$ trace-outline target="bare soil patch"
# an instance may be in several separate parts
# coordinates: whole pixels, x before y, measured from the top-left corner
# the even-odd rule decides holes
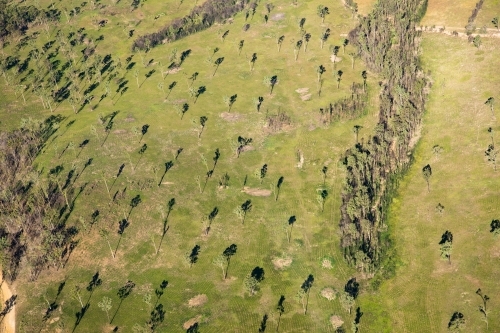
[[[126,122],[131,122],[135,121],[135,118],[130,116],[129,116],[123,120]]]
[[[197,316],[190,319],[183,324],[183,328],[186,330],[190,328],[191,326],[200,321],[201,317],[201,315],[197,315]]]
[[[235,122],[239,120],[243,117],[242,115],[237,113],[232,113],[224,112],[220,114],[220,117],[225,120],[231,122]]]
[[[166,74],[174,74],[180,71],[181,70],[183,69],[179,67],[174,67],[176,68],[173,68],[164,72]]]
[[[331,62],[337,63],[342,61],[342,58],[337,56],[332,55],[330,59],[331,59]]]
[[[127,132],[125,129],[116,129],[118,130],[114,130],[113,133],[114,134],[123,134]]]
[[[267,197],[271,195],[272,194],[272,190],[254,188],[244,187],[242,191],[243,192],[249,195],[254,196],[258,196]]]
[[[330,322],[332,325],[334,329],[340,328],[343,325],[344,321],[338,316],[334,315],[330,317]]]
[[[200,294],[192,298],[188,301],[188,305],[189,307],[193,307],[200,306],[204,304],[208,301],[208,297],[204,294]]]
[[[304,88],[300,88],[296,90],[295,91],[300,94],[303,95],[301,94],[305,94],[309,92],[309,88],[305,87]]]
[[[321,296],[325,298],[330,301],[334,300],[336,297],[336,293],[334,289],[330,287],[328,287],[321,290]]]
[[[293,261],[291,258],[276,258],[272,260],[272,264],[273,263],[275,269],[280,270],[290,266]]]
[[[276,21],[277,21],[281,20],[285,18],[285,14],[283,13],[277,13],[271,16],[271,20]]]
[[[313,94],[305,94],[307,95],[302,95],[301,98],[302,101],[307,101],[311,99],[312,95]]]

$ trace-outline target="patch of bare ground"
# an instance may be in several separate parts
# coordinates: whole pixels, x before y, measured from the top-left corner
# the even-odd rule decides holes
[[[330,322],[332,325],[334,329],[340,328],[343,325],[344,321],[338,316],[334,315],[330,317]]]
[[[305,94],[307,95],[302,95],[301,98],[302,101],[307,101],[311,99],[312,95],[313,94]]]
[[[4,317],[1,323],[0,332],[5,333],[16,333],[16,322],[15,318],[16,306],[14,305],[8,313]],[[1,295],[4,302],[13,296],[9,286],[3,279],[1,275],[1,269],[0,271],[0,278],[3,282],[1,285]]]
[[[193,326],[195,324],[199,322],[201,318],[201,315],[197,315],[197,316],[190,319],[183,324],[183,328],[186,330]]]
[[[225,120],[231,122],[235,122],[239,120],[243,117],[241,114],[235,113],[224,112],[220,114],[220,117]]]
[[[324,268],[328,269],[332,269],[333,267],[332,263],[328,258],[327,260],[326,258],[322,260],[321,265]]]
[[[125,129],[116,129],[118,130],[114,130],[113,133],[114,134],[123,134],[127,132]]]
[[[123,120],[126,122],[131,122],[135,121],[135,118],[131,116],[129,116]]]
[[[331,61],[332,62],[337,63],[342,61],[342,57],[338,57],[338,56],[333,55],[330,57]]]
[[[320,295],[330,301],[334,300],[336,297],[336,293],[334,289],[330,287],[329,287],[322,289]]]
[[[171,69],[164,72],[164,74],[174,74],[180,71],[181,70],[183,69],[179,67],[175,67]]]
[[[249,195],[254,196],[268,197],[269,196],[272,194],[272,190],[254,188],[244,187],[242,191],[243,192]]]
[[[204,294],[200,294],[192,298],[188,301],[188,305],[189,307],[193,307],[200,306],[204,304],[208,301],[208,297]]]
[[[290,258],[276,258],[272,260],[272,264],[273,263],[275,269],[280,270],[281,270],[288,267],[292,264],[293,260]]]
[[[300,88],[296,90],[295,91],[300,94],[303,95],[301,94],[305,94],[309,92],[309,88],[305,87],[306,88]]]

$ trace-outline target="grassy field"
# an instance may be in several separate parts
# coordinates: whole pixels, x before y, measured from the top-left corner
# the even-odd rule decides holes
[[[491,298],[488,304],[489,332],[500,332],[499,312],[500,308],[500,288],[496,278],[499,273],[500,242],[490,232],[490,222],[500,216],[499,178],[492,165],[486,161],[485,152],[492,139],[486,129],[493,128],[493,141],[498,145],[498,110],[494,117],[485,102],[491,96],[497,98],[500,85],[493,72],[500,64],[496,53],[500,46],[500,41],[496,39],[485,39],[479,51],[463,39],[430,34],[423,37],[423,67],[431,73],[433,85],[424,119],[421,139],[415,153],[415,162],[402,183],[390,211],[390,224],[401,264],[394,279],[385,282],[379,291],[362,299],[361,308],[365,310],[364,322],[371,332],[446,332],[447,325],[453,313],[458,310],[465,315],[467,332],[486,332],[486,325],[477,307],[482,304],[481,298],[474,293],[479,288]],[[446,230],[453,232],[453,249],[450,266],[446,260],[440,259],[439,241]],[[429,163],[432,168],[429,193],[422,173],[422,167]],[[443,148],[439,155],[433,152],[436,144]],[[445,207],[441,214],[435,209],[439,203]]]
[[[248,332],[257,330],[264,314],[269,314],[268,330],[275,329],[278,319],[275,308],[281,295],[287,297],[280,327],[281,332],[333,332],[329,319],[332,314],[341,316],[349,329],[353,318],[334,300],[330,302],[319,294],[327,286],[339,291],[355,273],[346,267],[339,252],[338,236],[339,196],[343,174],[338,162],[343,152],[355,142],[353,125],[362,125],[360,139],[373,131],[377,109],[377,77],[368,74],[369,106],[364,117],[327,126],[320,122],[318,108],[349,95],[352,82],[362,83],[363,64],[358,60],[352,70],[348,53],[353,51],[349,45],[334,69],[328,46],[341,44],[345,35],[356,23],[339,1],[330,5],[330,13],[323,24],[315,12],[321,1],[300,1],[297,7],[286,1],[276,1],[267,25],[262,18],[266,10],[260,5],[248,31],[243,31],[244,14],[237,15],[232,23],[211,28],[174,43],[160,46],[145,54],[131,53],[127,32],[133,28],[136,35],[154,31],[173,17],[184,15],[192,4],[183,3],[177,12],[178,2],[150,0],[133,12],[124,2],[98,10],[87,9],[69,22],[51,28],[48,36],[42,29],[36,42],[39,47],[54,37],[58,28],[66,35],[83,27],[90,38],[104,37],[95,50],[102,57],[109,54],[124,65],[120,73],[130,89],[122,96],[116,92],[117,79],[111,80],[111,96],[96,104],[104,89],[101,84],[93,93],[97,97],[76,115],[67,101],[56,106],[53,113],[43,108],[36,95],[26,93],[26,106],[11,86],[2,85],[0,112],[2,131],[15,128],[23,117],[44,118],[53,114],[62,114],[65,118],[37,161],[44,178],[48,170],[60,164],[64,167],[63,178],[72,169],[79,175],[73,184],[80,193],[69,222],[80,228],[79,243],[64,269],[44,271],[36,282],[27,282],[25,269],[13,287],[19,295],[17,306],[19,332],[69,332],[75,329],[75,315],[81,308],[79,300],[71,297],[75,285],[82,287],[81,297],[90,304],[75,332],[109,332],[117,325],[120,332],[131,332],[135,324],[144,326],[156,301],[155,291],[163,280],[169,281],[164,294],[158,301],[166,311],[160,332],[183,332],[186,321],[199,322],[201,332]],[[179,52],[190,49],[191,53],[180,69],[162,79],[160,63],[166,64],[174,47]],[[227,281],[222,280],[222,271],[211,263],[214,258],[233,242],[239,248],[232,259]],[[264,268],[265,277],[257,294],[251,297],[244,291],[243,280],[257,266]],[[315,275],[306,316],[294,297],[309,274]],[[293,45],[301,36],[297,20],[306,17],[305,30],[313,35],[305,53],[303,46],[295,62]],[[250,196],[242,191],[243,187],[277,190],[274,186],[281,176],[285,178],[278,198]],[[267,126],[267,118],[282,112],[290,118],[290,123],[275,133]],[[155,256],[155,248],[159,245],[167,203],[172,197],[176,200],[159,254]],[[130,210],[130,200],[140,194],[142,202],[132,210],[122,237],[117,234],[118,223]],[[234,145],[238,136],[253,138],[252,148],[236,157]],[[189,75],[199,72],[193,87],[206,86],[206,92],[195,101],[189,94]],[[253,207],[242,224],[233,210],[250,198]],[[116,291],[128,281],[136,283],[132,294],[121,303]],[[198,260],[191,268],[183,258],[196,244],[202,248]],[[104,296],[112,299],[112,325],[98,305]],[[99,119],[117,111],[108,139]],[[84,289],[97,271],[103,283],[92,294]],[[205,219],[216,206],[219,212],[206,236],[203,230]],[[278,75],[278,82],[271,96],[262,80],[271,75]],[[316,67],[326,66],[321,97],[318,93]],[[221,156],[211,178],[206,178],[216,149],[220,150]],[[290,215],[297,218],[289,243],[285,229]],[[323,211],[317,200],[318,188],[329,192]],[[331,35],[321,50],[319,36],[326,27],[332,28]],[[103,229],[109,231],[110,246],[117,252],[113,259],[107,243],[98,233]],[[174,107],[187,102],[191,107],[181,120]],[[199,124],[195,124],[202,115],[209,119],[203,133],[198,139]],[[230,176],[228,189],[220,189],[217,180],[226,173]],[[110,18],[107,26],[98,30],[91,22],[103,17]],[[261,181],[253,174],[265,164],[269,165],[266,177]],[[48,319],[42,321],[48,302],[55,302],[57,306]],[[223,99],[234,94],[238,97],[229,113]],[[157,186],[167,161],[173,161],[174,167],[166,173],[161,186]],[[257,113],[252,99],[264,96],[263,108]],[[296,91],[307,87],[311,96],[305,102]],[[96,226],[90,226],[91,214],[97,209],[100,213]],[[254,70],[250,72],[249,59],[254,52],[258,57]],[[276,39],[283,34],[287,38],[278,54]],[[225,57],[215,75],[213,61],[216,57]],[[190,305],[189,300],[204,294],[206,301]],[[344,72],[339,90],[334,73],[339,70]],[[135,64],[132,70],[124,70],[128,56]],[[174,81],[178,83],[166,99],[167,86]],[[150,126],[143,138],[137,134],[145,124]],[[116,191],[125,194],[113,203],[111,199]],[[3,50],[7,54],[15,54],[12,43]],[[329,166],[325,184],[321,170],[323,166]],[[26,57],[30,46],[18,51],[21,58]],[[237,46],[240,40],[246,40],[240,56]],[[224,41],[218,35],[225,30],[231,31]],[[206,61],[217,46],[219,50],[210,62]],[[142,156],[138,152],[145,142],[148,148]],[[153,17],[160,13],[166,13],[156,24]],[[24,75],[17,76],[10,70],[11,79],[20,80]],[[115,176],[123,163],[126,167],[119,177]],[[90,141],[84,148],[77,148],[85,139]],[[152,69],[156,71],[151,77],[144,76]],[[280,267],[279,258],[289,266]],[[184,148],[176,159],[179,148]]]

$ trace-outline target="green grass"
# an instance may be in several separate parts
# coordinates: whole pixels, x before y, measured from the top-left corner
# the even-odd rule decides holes
[[[31,332],[39,329],[71,331],[80,305],[69,294],[75,284],[85,286],[96,271],[104,281],[92,296],[89,309],[75,332],[108,332],[114,327],[106,324],[106,316],[97,305],[104,295],[113,299],[113,314],[119,302],[116,292],[129,278],[137,284],[135,290],[123,303],[113,322],[122,332],[131,332],[134,324],[147,322],[151,309],[141,300],[146,293],[153,292],[165,278],[170,283],[160,301],[166,308],[164,326],[158,331],[183,332],[182,323],[201,314],[200,329],[204,332],[226,331],[235,332],[256,331],[263,315],[269,313],[268,330],[274,329],[277,321],[275,308],[281,294],[286,296],[285,311],[281,323],[281,332],[332,332],[329,316],[333,314],[341,315],[349,328],[351,320],[337,300],[330,302],[320,296],[321,289],[330,285],[339,291],[355,273],[346,267],[339,249],[338,220],[343,170],[337,163],[344,151],[354,143],[353,125],[362,124],[360,138],[369,136],[376,121],[377,77],[369,75],[369,106],[365,117],[326,126],[320,123],[318,109],[349,94],[352,82],[362,82],[363,64],[358,60],[353,71],[347,53],[352,51],[350,45],[335,68],[344,72],[339,90],[333,74],[328,47],[341,44],[343,37],[356,23],[340,3],[332,3],[323,27],[315,12],[320,1],[301,1],[296,8],[286,1],[276,1],[272,14],[285,13],[284,20],[263,22],[264,7],[260,6],[247,32],[243,32],[244,14],[237,15],[232,24],[214,27],[174,43],[157,47],[145,55],[145,60],[166,63],[172,49],[193,51],[179,71],[164,78],[165,87],[175,79],[178,83],[166,102],[157,86],[162,79],[157,65],[144,68],[139,54],[133,54],[134,69],[122,75],[129,81],[129,91],[120,98],[105,98],[93,112],[88,105],[76,115],[67,101],[54,110],[66,118],[37,161],[38,169],[46,171],[61,163],[64,167],[63,178],[73,167],[79,173],[90,157],[93,161],[77,180],[75,188],[84,187],[69,221],[80,228],[79,244],[64,269],[44,271],[36,282],[26,282],[27,268],[13,287],[19,295],[17,313],[19,331]],[[134,28],[136,35],[154,31],[172,17],[184,15],[189,9],[185,3],[177,13],[172,2],[150,1],[133,13],[124,2],[112,7],[114,13],[85,11],[68,24],[59,25],[65,34],[85,25],[89,37],[105,36],[95,51],[102,56],[110,54],[123,63],[131,53],[126,31]],[[1,130],[14,129],[24,117],[43,118],[52,114],[32,95],[27,93],[28,105],[15,98],[12,88],[4,86],[0,101]],[[128,210],[130,199],[138,193],[143,202],[133,210],[115,258],[111,257],[107,243],[97,233],[102,228],[109,230],[111,246],[116,247],[118,222]],[[228,281],[222,281],[220,269],[212,264],[212,259],[234,242],[239,250],[231,261]],[[243,278],[256,266],[264,267],[265,275],[260,292],[252,297],[244,293]],[[241,191],[246,175],[248,187],[269,189],[283,175],[284,181],[278,202],[271,197],[250,197]],[[293,298],[309,274],[315,277],[307,317],[302,314],[301,305]],[[165,212],[170,197],[177,201],[169,219],[170,228],[156,257],[151,237],[158,244],[162,223],[159,207]],[[210,167],[215,148],[220,148],[221,158],[204,192],[200,193],[195,177],[203,178],[207,171],[199,155],[205,155]],[[297,20],[306,16],[305,29],[313,35],[305,54],[302,49],[296,62],[291,42],[300,38]],[[291,117],[291,125],[276,134],[265,128],[266,116],[283,111]],[[193,86],[205,85],[208,89],[195,104],[189,95],[186,77],[196,71],[200,73]],[[320,211],[315,191],[322,186],[321,167],[328,164],[329,170],[325,186],[329,192],[324,212]],[[110,196],[126,188],[126,197],[111,205],[102,176],[110,186],[122,162],[127,166],[110,191]],[[243,152],[238,159],[231,145],[239,135],[252,138],[254,150]],[[66,282],[51,320],[41,321],[47,306],[44,297],[52,302],[61,281]],[[118,110],[111,134],[103,147],[104,129],[97,119]],[[227,111],[222,97],[239,94],[231,112],[240,116],[238,121],[227,121],[219,116]],[[249,198],[254,206],[242,226],[232,210]],[[220,210],[208,236],[203,235],[202,220],[215,206]],[[201,246],[200,260],[189,269],[182,258],[196,244]],[[215,47],[221,48],[216,56],[226,57],[214,77],[213,66],[204,61]],[[322,64],[327,68],[321,98],[316,95],[316,67]],[[291,243],[287,242],[283,226],[291,215],[297,216]],[[207,126],[199,140],[191,119],[208,116]],[[292,265],[282,270],[274,269],[272,260],[278,257],[292,257]],[[173,104],[186,100],[191,106],[183,120],[176,114]],[[97,31],[90,23],[93,15],[109,18],[108,26]],[[188,300],[199,294],[206,294],[209,302],[199,307],[188,307]],[[276,74],[279,80],[271,97],[262,80]],[[174,160],[174,166],[167,174],[161,187],[156,186],[165,162]],[[253,175],[264,163],[268,164],[268,174],[261,185]],[[331,27],[332,34],[321,50],[318,36],[324,27]],[[217,179],[226,172],[231,176],[229,189],[218,189]],[[151,126],[141,143],[133,131],[146,123]],[[78,157],[79,149],[63,151],[70,141],[77,147],[85,139],[91,140]],[[89,230],[90,214],[97,208],[101,215],[96,226]],[[310,88],[311,101],[302,101],[295,89]],[[258,114],[251,100],[259,95],[266,98]],[[251,74],[247,59],[254,51],[259,57]],[[321,258],[332,258],[333,269],[321,268]],[[281,52],[277,53],[276,38],[282,34],[286,36]],[[296,167],[298,149],[305,156],[302,170]],[[39,46],[54,37],[53,29],[48,39],[42,31],[37,42]],[[231,30],[223,44],[218,36],[218,29]],[[154,27],[152,17],[159,12],[168,13]],[[139,69],[142,85],[138,89],[133,74],[135,68]],[[144,142],[149,148],[140,161],[138,151]],[[103,90],[102,85],[95,90],[94,106]],[[239,57],[237,44],[243,38],[246,43]],[[185,148],[176,161],[173,156],[179,147]],[[143,76],[151,69],[157,69],[151,78]],[[7,54],[14,52],[12,44],[3,51]],[[21,50],[21,59],[30,51],[27,47]],[[92,125],[98,130],[99,139],[91,132]],[[112,80],[112,96],[118,84]],[[84,302],[90,294],[83,290]]]
[[[441,35],[425,35],[422,45],[423,51],[422,61],[425,70],[430,70],[433,84],[423,124],[422,136],[416,151],[414,164],[401,184],[398,195],[391,206],[389,222],[398,255],[402,261],[395,278],[385,282],[377,293],[362,299],[361,308],[366,310],[363,320],[370,332],[444,332],[453,312],[460,311],[466,316],[468,332],[485,332],[486,328],[478,308],[482,300],[475,293],[478,288],[491,297],[489,304],[489,332],[500,331],[498,319],[500,300],[497,296],[500,292],[496,278],[499,273],[498,262],[500,243],[489,231],[490,221],[499,217],[498,192],[499,180],[492,166],[486,160],[484,153],[490,141],[488,126],[493,128],[497,144],[498,121],[484,103],[489,96],[496,97],[499,87],[493,70],[500,65],[496,52],[500,44],[497,39],[485,39],[479,51],[465,40]],[[452,261],[451,266],[440,258],[438,241],[447,229],[454,234]],[[421,170],[426,163],[432,166],[429,194]],[[433,145],[443,146],[443,152],[439,155],[433,154]],[[441,216],[435,209],[439,202],[446,208]]]

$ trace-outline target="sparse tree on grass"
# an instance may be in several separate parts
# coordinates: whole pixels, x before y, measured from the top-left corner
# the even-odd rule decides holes
[[[465,327],[466,322],[464,316],[461,312],[454,312],[448,324],[448,331],[453,332],[457,332],[462,331]]]
[[[222,42],[224,42],[226,37],[228,36],[229,32],[229,30],[226,30],[225,32],[221,34],[221,38]]]
[[[253,71],[255,63],[257,59],[257,53],[253,53],[251,58],[249,62],[250,62],[250,71]]]
[[[284,41],[285,37],[283,34],[282,36],[278,37],[277,41],[278,51],[279,53],[281,48],[281,47]]]
[[[206,125],[206,123],[208,119],[206,116],[201,116],[199,122],[200,120],[200,124],[201,128],[198,135],[198,138],[200,138]]]
[[[224,57],[220,57],[216,59],[214,63],[215,68],[214,72],[212,76],[215,76],[216,72],[218,69],[220,65],[224,61]]]
[[[274,75],[270,77],[266,76],[263,81],[263,82],[266,86],[270,87],[270,94],[271,96],[274,88],[274,87],[278,81],[278,79],[276,75]]]
[[[344,291],[340,293],[339,300],[342,307],[351,314],[352,307],[354,306],[355,302],[355,301],[354,297],[349,294],[350,293]]]
[[[276,332],[279,332],[279,328],[282,315],[284,314],[285,310],[284,306],[285,296],[281,295],[276,309],[277,309],[279,315],[278,320]]]
[[[320,65],[319,67],[318,65],[316,72],[317,70],[317,82],[320,82],[322,74],[326,72],[326,68],[322,65]]]
[[[341,80],[342,80],[343,71],[342,70],[338,70],[340,71],[337,71],[337,87],[339,90]]]
[[[288,243],[290,243],[292,234],[293,226],[294,225],[296,221],[296,217],[294,216],[290,216],[287,222],[287,224],[290,228],[288,232],[288,228],[286,228],[287,237],[288,241]]]
[[[305,43],[304,48],[304,52],[306,52],[307,51],[307,47],[309,42],[311,38],[311,34],[309,33],[305,33],[303,37]]]
[[[495,101],[494,97],[489,97],[485,103],[487,105],[490,107],[493,117],[494,115],[494,105]]]
[[[476,35],[473,39],[473,44],[476,48],[480,48],[480,47],[482,44],[481,36],[480,35]]]
[[[317,189],[317,200],[320,206],[322,213],[324,210],[324,205],[326,200],[328,196],[328,191],[325,189]]]
[[[300,51],[300,49],[303,43],[302,40],[298,40],[296,43],[294,48],[295,60],[296,61],[298,60],[298,56]]]
[[[120,302],[112,318],[111,319],[110,323],[112,323],[122,304],[125,299],[129,297],[133,290],[135,286],[135,283],[129,280],[123,285],[123,286],[119,288],[117,294],[120,300]]]
[[[487,327],[487,331],[489,326],[488,317],[489,311],[487,308],[487,302],[488,302],[490,298],[485,294],[483,294],[480,288],[479,288],[476,292],[477,295],[481,297],[483,304],[479,306],[479,310],[482,315],[482,320],[485,321]]]
[[[324,5],[319,5],[317,8],[317,15],[322,19],[322,23],[324,23],[325,18],[329,13],[329,11],[328,7],[322,6]]]
[[[166,311],[163,309],[163,305],[158,303],[150,314],[150,318],[148,322],[148,325],[151,331],[153,333],[164,320]]]
[[[185,258],[186,258],[187,263],[188,263],[190,268],[191,268],[193,264],[197,262],[201,247],[199,245],[195,245],[191,251],[192,252],[187,253]]]
[[[167,100],[169,96],[173,89],[177,84],[176,80],[175,82],[174,80],[168,87],[169,92],[166,97]]]
[[[304,25],[306,21],[306,18],[302,18],[298,21],[299,23],[299,29],[302,31],[304,29]]]
[[[426,181],[428,189],[428,192],[430,192],[430,185],[429,181],[432,174],[432,170],[430,165],[429,164],[425,166],[424,166],[422,170],[422,174],[424,178]]]
[[[358,143],[358,141],[359,131],[364,127],[360,125],[354,125],[353,130],[353,131],[355,134],[356,139],[356,143]]]
[[[500,23],[498,15],[497,17],[495,17],[492,19],[492,23],[494,27],[498,30],[500,30]]]
[[[276,190],[275,201],[278,201],[279,196],[281,188],[282,185],[284,181],[284,177],[282,175],[278,180],[277,184],[276,185]]]
[[[489,144],[487,150],[485,151],[485,155],[490,163],[493,164],[495,172],[496,170],[496,161],[497,151],[494,146],[493,144]]]
[[[259,174],[260,184],[262,184],[263,180],[265,177],[267,173],[267,164],[264,164],[260,170]]]
[[[134,171],[135,170],[137,166],[142,158],[142,157],[146,151],[148,147],[147,144],[142,144],[144,145],[140,148],[139,153],[140,156],[138,161],[134,167]]]
[[[490,232],[494,234],[496,236],[500,236],[500,220],[496,219],[494,219],[490,224],[491,230],[490,228]]]
[[[329,28],[327,28],[321,33],[320,38],[321,45],[321,49],[323,49],[324,44],[328,39],[330,35],[331,31]]]
[[[254,104],[256,108],[257,112],[259,112],[262,104],[264,100],[265,99],[261,96],[258,97],[253,99],[254,103]]]
[[[441,258],[447,260],[451,266],[451,257],[453,246],[452,244],[453,240],[453,236],[451,232],[447,230],[442,236],[441,240],[439,243],[440,246]]]
[[[342,47],[343,45],[343,54],[345,54],[345,47],[349,44],[349,40],[348,39],[344,39],[343,42]]]
[[[141,131],[141,135],[142,133],[139,143],[141,142],[145,134],[147,134],[149,127],[149,126],[150,125],[146,124],[142,126]]]
[[[134,76],[136,79],[137,86],[140,87],[138,79],[139,77],[139,71],[137,68],[134,72]]]
[[[199,97],[201,95],[206,92],[206,88],[205,86],[201,86],[196,90],[194,104],[196,104],[197,100]]]
[[[327,166],[323,166],[322,170],[321,171],[323,175],[323,185],[325,185],[327,173],[328,172],[328,168]]]
[[[368,75],[367,71],[365,70],[363,71],[362,71],[361,75],[363,79],[363,92],[367,93],[366,92],[366,83]]]
[[[238,44],[238,55],[240,55],[243,47],[244,45],[244,40],[240,40]]]
[[[108,321],[110,321],[109,315],[109,311],[112,307],[112,300],[108,297],[104,296],[100,302],[98,303],[98,307],[104,312],[106,313]]]
[[[250,274],[246,276],[244,280],[244,284],[245,288],[250,295],[252,296],[260,289],[259,286],[259,282],[255,277]]]

